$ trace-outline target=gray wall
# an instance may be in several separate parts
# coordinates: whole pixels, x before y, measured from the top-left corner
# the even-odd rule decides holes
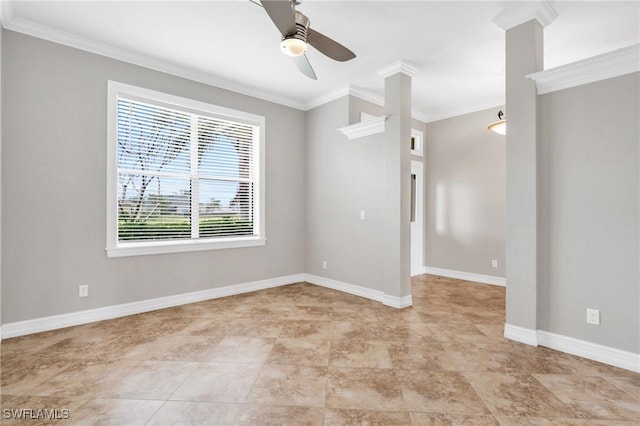
[[[2,102],[0,101],[0,340],[2,340],[1,326],[2,324],[2,312],[1,308],[2,304],[2,235],[2,165]],[[2,89],[3,85],[2,82],[2,36],[3,32],[0,27],[0,100],[2,99]],[[0,21],[1,19],[1,11],[0,13]]]
[[[640,352],[640,324],[639,229],[640,213],[639,161],[640,73],[628,75],[540,96],[539,151],[540,276],[539,281],[538,328],[544,330],[636,353]],[[586,308],[600,309],[601,326],[586,325]]]
[[[3,91],[2,164],[2,324],[46,316],[259,280],[304,272],[305,230],[304,188],[305,184],[305,114],[297,110],[8,31],[4,31],[2,58]],[[263,247],[108,259],[105,253],[107,80],[113,80],[266,116],[266,227],[267,245]],[[89,284],[89,298],[77,298],[79,284]]]
[[[494,276],[504,277],[505,239],[505,137],[486,130],[486,124],[497,120],[497,112],[505,107],[496,107],[490,109],[432,122],[426,123],[425,148],[425,248],[426,266]],[[495,269],[491,267],[491,259],[497,259],[499,268]]]
[[[384,166],[383,146],[384,134],[349,140],[335,129],[348,125],[351,96],[346,96],[311,110],[307,112],[307,191],[306,195],[307,221],[306,272],[319,276],[382,291],[384,282],[382,270],[384,259],[382,248],[383,242],[384,211],[383,176],[381,172]],[[366,220],[360,220],[360,212],[366,209]],[[328,261],[328,269],[322,269],[322,260]]]

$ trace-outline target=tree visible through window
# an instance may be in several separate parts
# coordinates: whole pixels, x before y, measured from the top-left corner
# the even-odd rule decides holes
[[[241,121],[236,121],[188,108],[175,107],[154,100],[120,94],[115,101],[116,116],[117,208],[117,244],[189,240],[218,240],[227,238],[259,236],[258,221],[256,217],[258,196],[256,192],[258,181],[256,154],[259,126]]]

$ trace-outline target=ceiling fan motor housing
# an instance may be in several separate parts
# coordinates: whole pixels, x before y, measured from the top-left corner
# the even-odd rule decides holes
[[[284,53],[290,56],[300,56],[306,52],[307,38],[310,21],[305,15],[295,10],[295,32],[285,35],[282,41],[281,46]]]

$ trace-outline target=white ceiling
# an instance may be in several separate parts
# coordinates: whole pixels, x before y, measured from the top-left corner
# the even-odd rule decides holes
[[[280,35],[262,8],[247,0],[223,1],[80,1],[68,2],[2,1],[2,20],[6,28],[138,63],[303,109],[313,106],[352,85],[378,96],[383,96],[383,80],[375,71],[401,58],[420,66],[421,70],[413,79],[413,107],[417,115],[428,121],[504,104],[504,31],[491,21],[504,11],[532,6],[530,1],[345,1],[303,0],[298,9],[310,18],[312,27],[345,45],[357,54],[357,59],[344,63],[334,62],[310,47],[308,57],[318,76],[318,81],[310,80],[297,70],[291,59],[279,52]],[[548,1],[559,17],[545,29],[545,69],[554,67],[638,43],[640,39],[640,1],[584,1],[580,2]]]

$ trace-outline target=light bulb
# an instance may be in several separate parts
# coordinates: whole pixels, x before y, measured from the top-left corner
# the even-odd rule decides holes
[[[281,47],[284,54],[294,57],[303,55],[306,51],[308,45],[302,40],[297,38],[291,37],[293,38],[288,38],[284,39],[281,43]]]

